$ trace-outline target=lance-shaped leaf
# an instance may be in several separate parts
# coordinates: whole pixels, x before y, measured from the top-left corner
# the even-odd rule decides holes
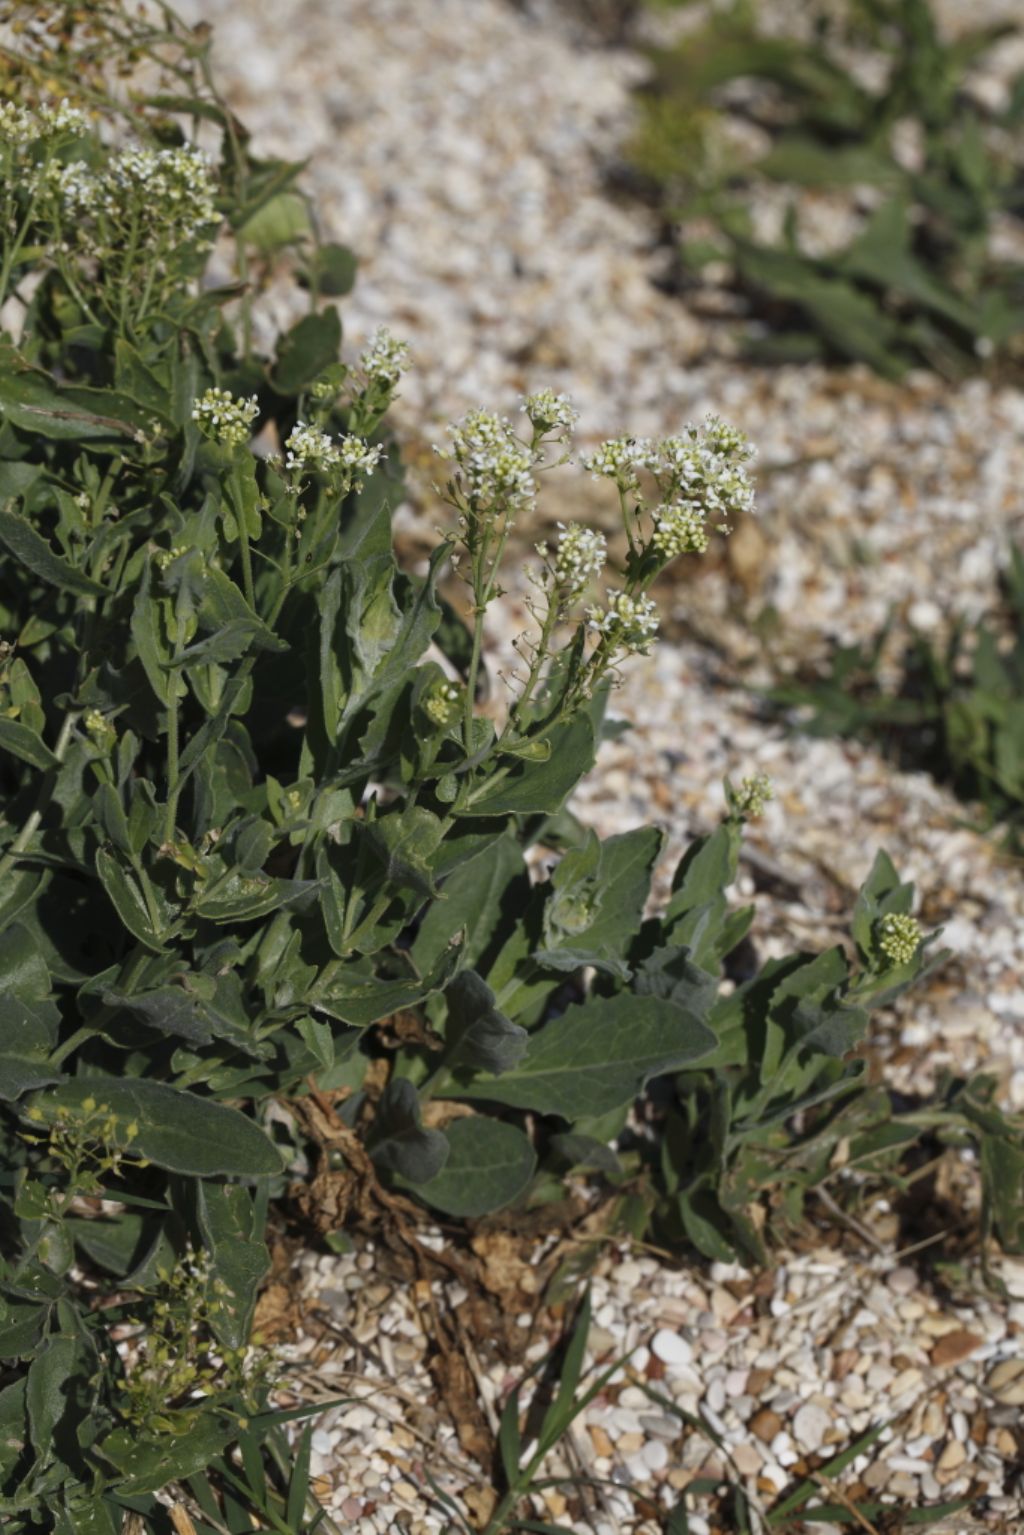
[[[261,1128],[239,1110],[164,1083],[141,1078],[120,1079],[98,1074],[67,1081],[33,1096],[28,1106],[34,1118],[43,1123],[54,1123],[63,1113],[84,1120],[101,1113],[115,1143],[167,1170],[199,1177],[223,1175],[255,1178],[277,1173],[282,1165],[279,1153]]]
[[[252,1195],[244,1187],[203,1181],[198,1185],[197,1214],[201,1231],[212,1260],[210,1295],[211,1325],[218,1340],[227,1348],[243,1348],[248,1341],[259,1286],[269,1267],[269,1255],[265,1245],[258,1237],[256,1217]]]
[[[508,814],[553,814],[559,810],[572,790],[593,765],[596,747],[593,723],[589,714],[582,711],[568,722],[552,730],[546,738],[551,746],[551,754],[546,762],[516,761],[506,774],[507,760],[503,763],[498,775],[483,780],[473,792],[469,802],[461,807],[461,814],[473,816]]]
[[[37,732],[20,721],[0,716],[0,749],[41,770],[45,771],[58,766],[58,760],[45,744]]]
[[[47,583],[83,596],[104,596],[105,589],[54,551],[48,543],[25,518],[3,509],[0,513],[0,541],[17,560],[34,574]]]
[[[583,1116],[601,1115],[633,1099],[650,1077],[692,1065],[715,1049],[715,1035],[699,1019],[663,999],[622,994],[608,999],[597,999],[575,1006],[531,1035],[522,1062],[501,1076],[476,1080],[468,1086],[450,1090],[452,1096],[493,1101],[560,1117],[572,1122]]]
[[[591,831],[582,847],[567,852],[552,875],[550,895],[544,910],[544,947],[534,954],[535,961],[547,968],[569,971],[590,964],[628,979],[629,973],[624,957],[641,924],[655,862],[664,839],[656,827],[644,827],[600,842]]]
[[[390,977],[377,976],[365,959],[351,960],[342,966],[324,983],[317,983],[306,996],[308,1005],[352,1026],[365,1027],[403,1009],[413,1007],[444,987],[459,961],[458,945],[453,945],[439,955],[430,971],[425,974]]]

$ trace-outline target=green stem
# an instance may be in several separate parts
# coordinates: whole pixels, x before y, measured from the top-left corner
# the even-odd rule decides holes
[[[0,883],[28,846],[39,825],[52,797],[56,783],[57,769],[51,767],[42,780],[35,805],[14,841],[0,860]],[[70,743],[75,722],[80,711],[69,711],[65,716],[53,753],[58,764],[62,763]]]
[[[173,842],[176,828],[176,818],[179,793],[179,744],[178,678],[176,674],[171,678],[172,693],[167,710],[167,737],[166,760],[167,795],[164,834],[165,842]]]

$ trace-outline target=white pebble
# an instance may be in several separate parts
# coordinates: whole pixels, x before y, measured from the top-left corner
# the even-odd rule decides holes
[[[651,1343],[651,1348],[656,1357],[669,1367],[689,1364],[693,1358],[693,1349],[689,1342],[679,1334],[663,1328],[656,1332]]]
[[[647,1441],[641,1452],[642,1457],[647,1467],[652,1471],[662,1470],[667,1466],[669,1458],[668,1448],[664,1441],[659,1439]]]
[[[813,1403],[807,1403],[798,1410],[794,1416],[792,1430],[794,1438],[803,1449],[809,1451],[816,1451],[821,1447],[825,1434],[831,1425],[830,1416],[823,1408]]]

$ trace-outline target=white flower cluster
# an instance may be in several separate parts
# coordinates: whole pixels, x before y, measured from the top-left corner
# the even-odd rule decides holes
[[[646,654],[658,629],[658,610],[653,600],[643,595],[631,596],[627,593],[611,591],[608,595],[606,608],[593,607],[588,612],[589,627],[607,638],[615,649]]]
[[[140,233],[144,243],[152,245],[170,239],[181,241],[209,240],[212,229],[219,221],[214,199],[215,187],[208,158],[194,146],[169,149],[129,148],[113,156],[102,179],[107,198],[121,208],[132,203],[146,216]]]
[[[482,410],[470,411],[459,425],[449,428],[453,446],[449,448],[434,447],[440,457],[454,460],[458,466],[467,498],[475,510],[505,509],[512,512],[531,505],[536,496],[536,485],[532,472],[533,459],[530,450],[514,433],[511,423],[495,414]]]
[[[607,440],[592,452],[581,456],[581,462],[594,478],[606,478],[612,480],[624,494],[638,493],[640,488],[639,470],[651,467],[654,449],[650,439],[619,438]]]
[[[694,500],[684,500],[676,503],[661,505],[652,513],[654,528],[651,543],[667,560],[685,553],[705,553],[709,544],[709,537],[706,529],[704,509]]]
[[[754,488],[745,466],[754,455],[754,450],[742,433],[714,416],[708,416],[702,426],[687,425],[681,435],[665,439],[659,446],[655,462],[651,466],[656,475],[668,481],[666,501],[696,501],[702,507],[706,516],[716,519],[728,529],[728,518],[753,510]]]
[[[607,546],[604,534],[577,523],[564,524],[560,522],[558,526],[560,530],[552,569],[557,583],[571,599],[579,596],[592,578],[599,577],[604,567],[607,556]],[[542,552],[546,553],[546,547],[541,546]]]
[[[158,150],[134,147],[112,155],[104,170],[94,172],[82,162],[63,164],[52,162],[41,172],[37,185],[55,192],[65,215],[79,220],[89,215],[112,221],[114,228],[131,226],[133,246],[136,251],[199,242],[209,244],[219,219],[214,200],[215,187],[209,161],[199,150],[189,147]],[[88,243],[94,237],[91,231],[77,230],[79,243]]]
[[[198,423],[206,435],[225,446],[242,446],[249,441],[252,423],[260,413],[255,394],[248,399],[235,398],[226,390],[213,386],[193,403],[192,420]]]
[[[0,141],[12,145],[23,145],[41,140],[69,136],[80,136],[87,132],[88,122],[84,112],[70,106],[66,99],[55,105],[45,105],[33,111],[7,100],[0,103]]]
[[[394,338],[386,327],[378,327],[369,344],[360,357],[361,368],[369,380],[394,388],[403,372],[407,371],[411,364],[410,348],[406,342]]]
[[[372,472],[380,460],[382,449],[378,446],[371,446],[358,436],[348,435],[335,442],[328,434],[301,422],[296,423],[285,444],[286,452],[285,467],[290,471],[304,470],[325,473],[338,469],[345,471],[349,478]]]
[[[562,393],[556,394],[552,389],[548,388],[532,393],[523,399],[522,409],[536,430],[545,433],[556,432],[563,438],[568,437],[578,420],[578,411],[574,408],[568,395]]]
[[[878,936],[878,946],[884,956],[894,965],[904,965],[910,963],[918,951],[922,937],[920,925],[914,917],[907,914],[889,913],[880,918]]]

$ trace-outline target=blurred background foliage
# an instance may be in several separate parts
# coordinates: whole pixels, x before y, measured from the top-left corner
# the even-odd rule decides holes
[[[747,351],[767,360],[860,360],[891,379],[920,364],[955,378],[981,365],[1018,366],[1024,353],[1024,231],[1020,128],[1024,118],[1024,74],[1011,81],[1000,101],[975,88],[971,68],[1015,27],[994,24],[944,36],[930,0],[810,0],[788,32],[775,21],[769,34],[755,0],[714,8],[685,6],[687,23],[673,40],[648,48],[652,74],[639,95],[639,123],[626,153],[633,182],[659,206],[678,249],[678,281],[686,289],[708,280],[743,297]],[[649,0],[647,15],[680,8],[673,0]]]

